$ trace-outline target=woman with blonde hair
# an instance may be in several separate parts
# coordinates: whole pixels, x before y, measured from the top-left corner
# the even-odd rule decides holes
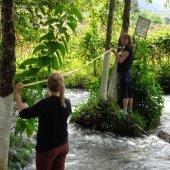
[[[23,89],[23,85],[20,83],[16,85],[15,100],[16,98],[16,106],[20,117],[24,119],[28,119],[37,117],[39,125],[38,126],[37,138],[36,153],[36,170],[64,170],[66,156],[69,150],[68,139],[67,120],[71,112],[71,105],[70,100],[64,97],[64,81],[62,75],[58,73],[52,73],[48,78],[47,84],[49,89],[50,94],[47,98],[43,99],[31,107],[25,108],[21,98],[21,93]]]

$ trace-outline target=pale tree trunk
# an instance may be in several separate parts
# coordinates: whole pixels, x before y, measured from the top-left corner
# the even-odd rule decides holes
[[[113,69],[109,83],[108,92],[108,97],[109,99],[114,101],[117,102],[118,98],[118,90],[117,86],[118,82],[117,67],[117,61],[118,63],[117,59],[114,64]],[[130,14],[131,4],[131,0],[124,0],[124,7],[122,19],[123,19],[121,34],[124,33],[128,33],[130,20]],[[119,38],[118,43],[118,47],[121,46],[121,42]]]
[[[107,96],[108,80],[109,65],[110,57],[110,53],[106,53],[104,57],[103,72],[101,81],[100,90],[100,98],[103,100],[107,101]],[[111,39],[112,35],[112,31],[113,17],[115,5],[116,1],[114,0],[110,0],[109,8],[109,12],[107,25],[106,42],[105,51],[109,50],[110,48]]]
[[[0,170],[7,170],[8,168],[8,157],[9,143],[11,127],[11,120],[13,108],[13,101],[14,97],[13,96],[14,86],[15,64],[15,36],[13,18],[14,20],[13,7],[13,0],[2,0],[1,3],[1,13],[2,35],[2,46],[0,60]]]

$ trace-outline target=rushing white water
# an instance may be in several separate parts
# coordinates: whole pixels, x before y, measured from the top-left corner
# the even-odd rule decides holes
[[[141,138],[124,138],[116,136],[111,133],[101,133],[101,132],[84,129],[77,125],[69,123],[69,132],[70,150],[66,160],[66,170],[170,170],[170,144],[157,137],[156,135],[144,136]],[[170,133],[170,96],[165,96],[165,106],[161,120],[161,124],[158,128]],[[88,97],[88,93],[84,91],[80,90],[66,90],[66,97],[70,98],[73,108],[81,102],[85,102]],[[35,170],[35,165],[34,161],[31,165],[27,166],[24,170]]]

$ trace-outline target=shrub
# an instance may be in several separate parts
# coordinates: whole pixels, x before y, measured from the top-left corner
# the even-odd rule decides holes
[[[26,165],[32,161],[32,149],[34,145],[29,141],[25,140],[24,140],[20,137],[19,136],[11,135],[10,142],[9,156],[9,160],[8,164],[9,170],[23,169]]]
[[[122,136],[140,136],[143,132],[134,124],[138,124],[142,129],[145,129],[145,121],[143,117],[136,113],[125,115],[124,114],[121,110],[118,105],[113,102],[109,101],[110,102],[106,102],[99,100],[93,96],[87,103],[82,105],[76,109],[76,111],[72,114],[71,121],[77,123],[86,128],[88,128],[103,131],[109,131]]]
[[[170,70],[169,63],[165,63],[161,65],[161,67],[157,72],[157,80],[160,85],[163,89],[165,94],[170,94]]]

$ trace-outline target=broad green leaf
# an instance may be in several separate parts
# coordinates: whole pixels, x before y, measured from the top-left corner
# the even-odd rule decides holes
[[[48,33],[41,37],[39,41],[41,42],[41,41],[45,40],[50,41],[55,39],[54,31],[50,30]]]
[[[40,80],[45,79],[48,77],[50,72],[48,71],[47,70],[47,69],[43,69],[39,71],[38,76],[40,79]],[[48,64],[47,68],[50,66]],[[51,60],[51,62],[52,62],[52,61]],[[51,63],[50,64],[51,66]]]
[[[67,44],[67,42],[63,36],[62,35],[61,40],[63,43],[63,45],[65,49],[65,51],[68,51]]]
[[[38,68],[31,68],[28,70],[26,70],[21,73],[16,74],[15,76],[15,80],[26,80],[28,77],[28,79],[35,78],[35,76],[38,72],[40,69]]]
[[[64,9],[64,5],[60,4],[61,5],[57,5],[55,8],[54,16],[55,15],[63,13]]]
[[[71,11],[73,15],[74,15],[81,21],[82,20],[82,16],[79,10],[74,6],[72,6],[70,11]]]
[[[22,80],[26,78],[28,75],[28,71],[26,71],[19,73],[15,74],[15,80],[18,80],[16,81],[21,80]]]
[[[41,44],[39,45],[34,49],[33,54],[34,54],[39,51],[44,49],[48,49],[47,48],[45,45]]]
[[[35,124],[35,120],[34,119],[31,119],[27,120],[27,127],[26,130],[27,136],[29,139],[35,130],[36,129]]]
[[[44,26],[49,25],[50,25],[56,22],[56,24],[59,20],[56,18],[51,18],[47,20],[44,24]]]
[[[29,66],[28,76],[34,76],[38,73],[41,68],[36,68],[32,67],[32,65]]]
[[[46,48],[45,50],[41,50],[39,55],[42,56],[46,56],[48,54],[48,50]]]
[[[77,20],[73,17],[68,17],[67,20],[68,18],[67,24],[72,30],[75,34],[75,30],[77,26]]]
[[[59,45],[59,43],[55,41],[49,41],[51,42],[47,42],[45,43],[48,49],[49,53],[49,55],[53,54],[54,52],[60,48]]]
[[[20,70],[21,68],[25,68],[26,65],[35,64],[39,61],[38,60],[37,58],[31,58],[27,59],[19,65]]]
[[[31,129],[27,128],[26,129],[26,133],[28,138],[30,138],[33,133],[33,131]]]
[[[53,41],[49,41],[51,42],[46,42],[46,45],[49,51],[49,55],[50,55],[57,51],[58,50],[59,50],[64,58],[65,54],[65,47],[60,43]]]
[[[70,36],[66,31],[65,34],[64,34],[67,42],[69,42],[70,38]]]
[[[59,31],[61,32],[59,33],[63,33],[67,42],[70,40],[70,36],[67,32],[68,29],[65,27],[61,27]]]
[[[52,69],[58,70],[59,68],[59,64],[56,56],[54,55],[52,58]]]
[[[41,56],[43,57],[38,57],[38,64],[40,68],[42,68],[47,66],[51,64],[51,57],[45,56]]]
[[[62,60],[63,60],[61,56],[60,55],[56,55],[58,56],[58,60],[60,67],[62,64]]]
[[[59,48],[60,49],[58,49],[61,53],[63,57],[65,56],[65,52],[66,50],[63,44],[60,43],[58,44]]]
[[[18,133],[22,134],[26,128],[26,121],[21,119],[18,119],[17,121],[17,125],[15,129],[15,133],[17,136]]]

